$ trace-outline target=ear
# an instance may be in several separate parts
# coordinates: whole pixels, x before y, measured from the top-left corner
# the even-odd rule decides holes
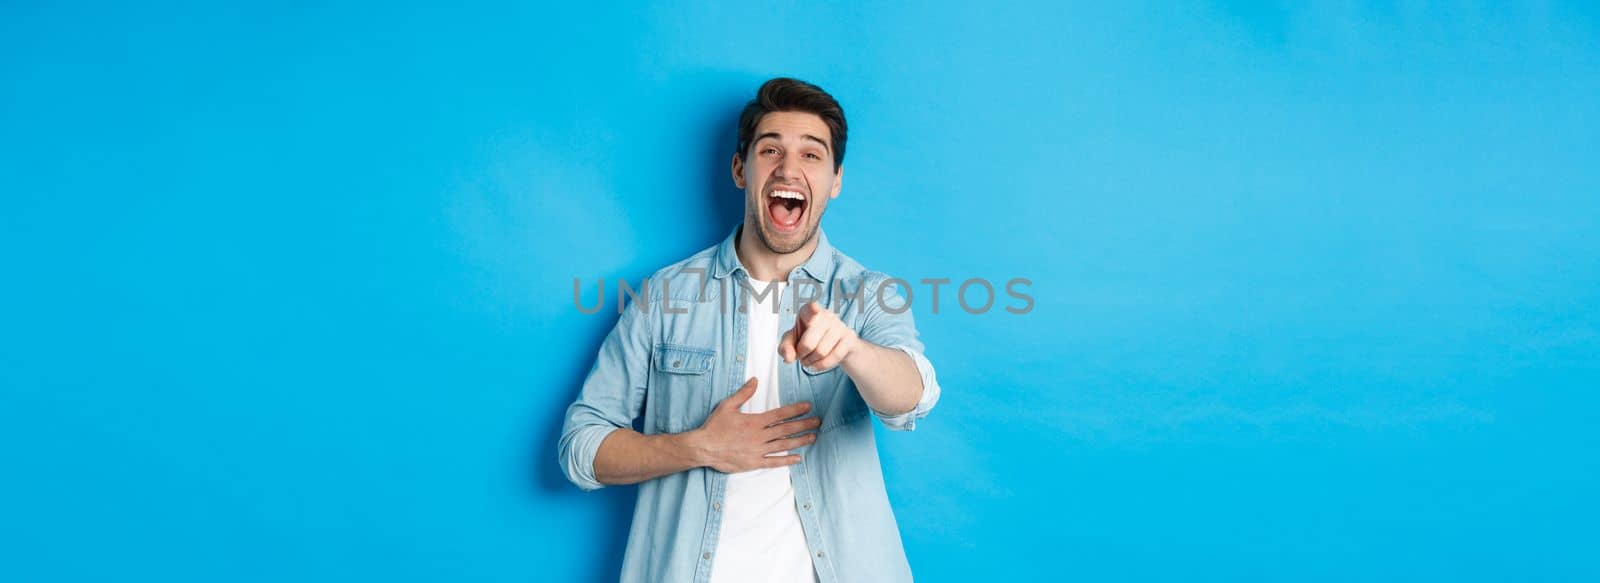
[[[839,195],[841,190],[843,177],[843,169],[842,165],[836,170],[836,175],[830,195],[830,199],[837,198]]]
[[[743,191],[746,187],[745,180],[743,176],[743,161],[741,156],[737,152],[732,157],[731,169],[732,177],[736,187]]]

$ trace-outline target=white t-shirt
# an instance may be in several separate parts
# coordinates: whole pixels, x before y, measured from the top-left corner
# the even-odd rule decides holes
[[[789,467],[785,466],[730,474],[727,479],[722,507],[720,535],[712,565],[710,583],[770,582],[775,583],[813,583],[817,581],[795,502]],[[748,338],[745,360],[746,369],[740,381],[757,376],[758,382],[754,396],[740,407],[743,413],[759,413],[781,406],[778,382],[780,358],[776,350],[784,330],[779,330],[779,315],[772,310],[782,297],[784,282],[763,282],[752,280],[751,285],[757,292],[749,295]],[[756,298],[767,285],[776,286],[763,298]]]

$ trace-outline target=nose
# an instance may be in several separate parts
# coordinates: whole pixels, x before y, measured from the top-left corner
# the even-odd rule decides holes
[[[801,174],[799,163],[795,158],[788,156],[784,156],[777,165],[773,174],[779,178],[799,177]]]

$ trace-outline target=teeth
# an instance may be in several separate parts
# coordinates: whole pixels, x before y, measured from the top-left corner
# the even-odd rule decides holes
[[[798,192],[782,190],[772,191],[771,197],[800,200],[804,201],[804,196]]]

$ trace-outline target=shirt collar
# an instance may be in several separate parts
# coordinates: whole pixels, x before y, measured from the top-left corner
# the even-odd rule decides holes
[[[800,265],[797,270],[807,275],[810,279],[825,282],[833,270],[835,253],[823,231],[819,225],[816,237],[817,244],[810,258]],[[744,270],[748,278],[748,272],[739,260],[736,249],[739,235],[743,224],[736,226],[727,238],[718,246],[714,263],[713,277],[720,278]]]

